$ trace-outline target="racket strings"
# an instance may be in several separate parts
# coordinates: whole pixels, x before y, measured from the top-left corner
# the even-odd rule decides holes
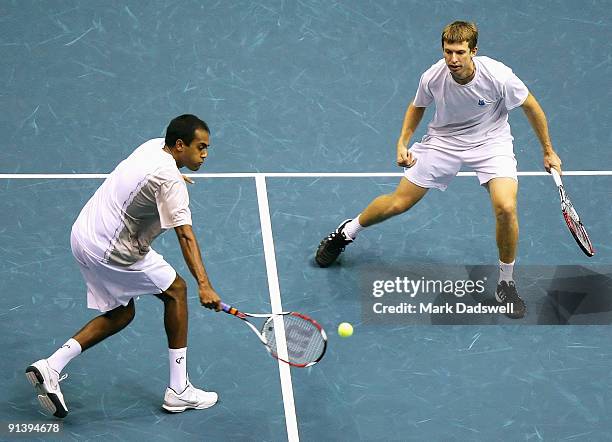
[[[567,206],[563,211],[564,217],[568,226],[575,237],[578,241],[581,248],[589,253],[593,253],[593,249],[592,244],[588,235],[585,228],[579,218],[575,210],[570,202]]]
[[[296,365],[306,365],[310,363],[318,361],[325,349],[326,342],[318,327],[308,320],[298,316],[290,315],[282,316],[285,332],[285,336],[287,348],[287,362]],[[274,320],[270,319],[264,326],[262,333],[268,342],[268,346],[275,355],[279,356],[275,332],[275,325]]]
[[[559,191],[561,199],[561,207],[563,216],[570,231],[580,247],[588,256],[593,256],[595,252],[588,234],[577,213],[571,201],[565,192],[563,186],[559,186]]]
[[[580,219],[577,212],[574,207],[571,201],[566,197],[564,204],[562,208],[563,212],[568,214],[568,216],[572,219],[574,223],[578,224],[580,223]]]

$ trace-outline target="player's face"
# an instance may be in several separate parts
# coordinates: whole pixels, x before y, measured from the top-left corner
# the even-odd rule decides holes
[[[474,67],[472,59],[476,54],[477,48],[470,50],[467,41],[464,41],[460,43],[452,43],[444,42],[443,51],[446,64],[454,78],[459,81],[468,79],[474,74]]]
[[[182,166],[186,166],[193,171],[197,171],[201,166],[208,155],[208,147],[210,143],[209,137],[209,133],[202,129],[196,129],[194,138],[189,145],[184,145],[180,160]],[[180,140],[182,144],[182,140]]]

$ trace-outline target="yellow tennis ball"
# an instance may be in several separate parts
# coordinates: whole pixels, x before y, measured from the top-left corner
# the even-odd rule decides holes
[[[353,328],[351,324],[346,322],[344,322],[338,325],[338,332],[339,336],[346,338],[346,337],[350,337],[353,333]]]

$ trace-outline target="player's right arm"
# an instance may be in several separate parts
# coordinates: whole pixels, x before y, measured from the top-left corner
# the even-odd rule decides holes
[[[406,111],[400,136],[397,143],[397,165],[403,167],[412,167],[416,162],[416,160],[409,151],[408,148],[409,143],[412,136],[416,130],[425,112],[426,108],[424,107],[415,107],[411,101]]]

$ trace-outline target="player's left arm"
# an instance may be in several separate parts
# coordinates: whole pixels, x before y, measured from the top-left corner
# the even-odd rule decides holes
[[[197,282],[200,300],[201,304],[205,307],[213,309],[220,310],[220,297],[213,288],[209,280],[203,261],[199,245],[191,225],[187,224],[174,227],[183,256],[188,268]]]
[[[553,148],[549,134],[546,116],[542,108],[533,95],[530,92],[528,96],[521,106],[534,131],[536,134],[542,147],[544,167],[547,172],[550,172],[550,168],[555,168],[561,174],[561,160]]]

